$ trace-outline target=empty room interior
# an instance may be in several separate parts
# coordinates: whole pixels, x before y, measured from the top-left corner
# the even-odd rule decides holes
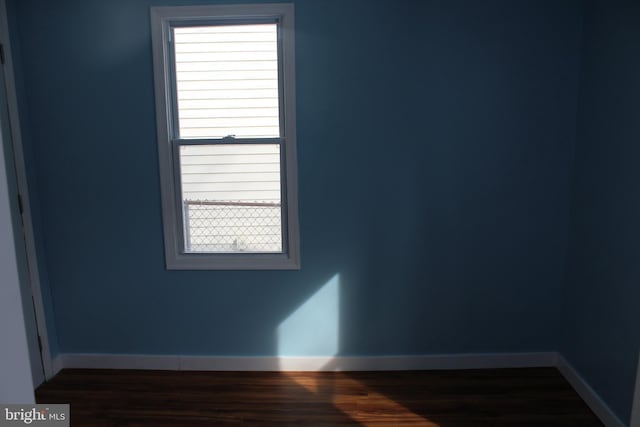
[[[573,426],[640,427],[640,190],[640,1],[631,0],[266,0],[0,0],[2,153],[0,170],[0,404],[70,404],[71,426],[297,425],[430,426]]]

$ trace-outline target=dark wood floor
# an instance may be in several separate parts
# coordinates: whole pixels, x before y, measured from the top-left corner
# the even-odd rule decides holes
[[[85,370],[64,370],[36,391],[38,403],[71,403],[71,426],[200,426],[223,425],[278,426],[341,426],[345,425],[386,426],[475,427],[479,426],[514,427],[580,427],[603,426],[558,372],[552,368],[529,369],[323,373],[175,372],[163,371]]]

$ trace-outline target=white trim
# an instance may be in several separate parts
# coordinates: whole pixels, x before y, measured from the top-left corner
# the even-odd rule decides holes
[[[26,298],[30,290],[25,290],[25,281],[22,248],[17,248],[16,241],[20,239],[22,231],[19,227],[15,213],[17,205],[15,198],[16,189],[14,161],[12,157],[10,129],[6,98],[4,72],[0,70],[0,269],[2,277],[0,287],[0,403],[34,403],[34,384],[43,379],[36,379],[36,375],[43,377],[40,355],[37,353],[37,365],[40,370],[33,369],[37,346],[33,346],[36,332],[32,306],[24,303],[31,302]]]
[[[634,396],[633,399],[633,405],[631,419],[630,423],[630,427],[640,427],[640,358],[639,356],[638,364]]]
[[[42,346],[41,355],[45,377],[46,381],[55,375],[52,363],[44,306],[42,295],[35,240],[29,197],[30,193],[26,173],[17,96],[15,85],[14,67],[6,11],[6,0],[0,0],[0,37],[4,46],[5,62],[5,76],[7,89],[8,107],[10,117],[18,190],[22,197],[24,238],[27,254],[30,284],[33,297],[38,332]]]
[[[591,387],[586,381],[564,357],[559,354],[557,367],[566,379],[585,402],[601,421],[608,427],[624,427],[626,426],[600,397]]]
[[[443,355],[399,356],[339,357],[275,357],[253,358],[249,357],[241,358],[201,358],[193,357],[181,359],[181,369],[190,370],[224,370],[228,371],[245,370],[268,371],[382,371],[407,370],[479,369],[513,367],[534,367],[553,366],[555,358],[554,353],[518,353],[514,354],[477,354]]]
[[[52,366],[53,376],[57,375],[64,367],[63,364],[63,356],[61,355],[57,355],[52,361]]]
[[[540,353],[514,353],[402,356],[338,357],[226,357],[159,355],[93,354],[72,353],[62,354],[56,358],[56,366],[58,370],[68,368],[106,369],[141,369],[201,371],[356,371],[478,369],[538,367],[552,367],[556,365],[557,354],[553,352],[542,352]]]

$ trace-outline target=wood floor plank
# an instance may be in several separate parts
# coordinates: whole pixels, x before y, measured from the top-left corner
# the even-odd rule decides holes
[[[365,426],[369,427],[398,426],[447,427],[599,427],[603,426],[556,369],[550,368],[512,369],[435,371],[285,373],[271,372],[188,372],[120,370],[63,370],[55,378],[39,387],[36,393],[38,403],[70,403],[72,425],[82,427],[216,426]]]

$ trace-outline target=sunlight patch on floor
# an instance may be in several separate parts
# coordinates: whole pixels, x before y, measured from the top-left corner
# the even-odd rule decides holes
[[[397,425],[408,426],[439,427],[441,426],[411,411],[402,405],[381,393],[371,389],[360,382],[350,377],[348,373],[322,374],[315,373],[285,372],[292,382],[294,382],[316,396],[320,402],[327,402],[331,404],[360,425],[367,427],[377,427],[385,425],[393,426]]]

